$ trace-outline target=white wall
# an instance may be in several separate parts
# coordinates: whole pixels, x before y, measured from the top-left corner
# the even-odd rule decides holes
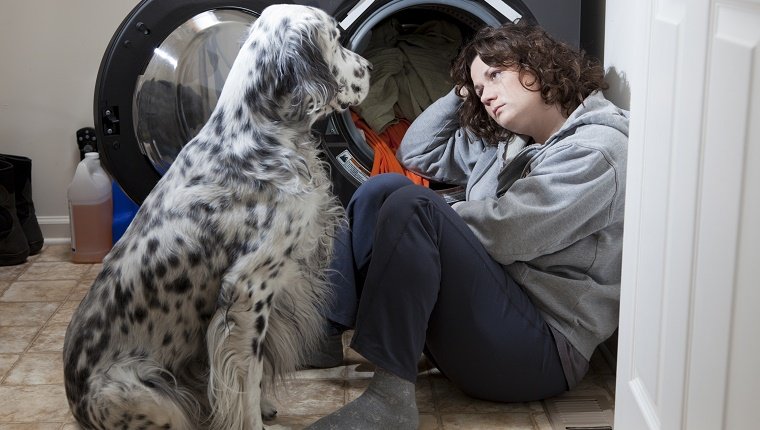
[[[94,87],[100,60],[111,37],[121,21],[139,0],[26,0],[3,2],[0,18],[0,152],[30,157],[33,161],[33,197],[38,216],[46,238],[69,237],[66,191],[79,158],[75,137],[76,129],[94,125],[93,112]]]
[[[639,25],[641,20],[636,18],[641,14],[642,6],[639,1],[621,0],[607,0],[605,15],[605,35],[604,66],[607,73],[606,77],[611,87],[605,92],[606,97],[622,108],[630,110],[631,95],[630,86],[636,72],[637,61],[635,52],[641,47],[640,41],[645,33]]]

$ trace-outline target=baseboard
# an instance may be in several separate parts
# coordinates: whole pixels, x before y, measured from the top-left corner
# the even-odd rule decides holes
[[[53,244],[70,243],[70,233],[69,216],[37,216],[37,220],[42,232],[46,244]]]

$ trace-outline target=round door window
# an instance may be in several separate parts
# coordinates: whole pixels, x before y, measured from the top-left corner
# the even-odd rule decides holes
[[[255,20],[255,16],[246,11],[234,9],[218,9],[200,13],[184,23],[173,32],[154,50],[154,54],[142,75],[138,77],[133,99],[134,127],[140,149],[160,175],[165,173],[184,145],[198,133],[210,116],[216,104],[224,83],[241,46],[245,40],[249,25]]]

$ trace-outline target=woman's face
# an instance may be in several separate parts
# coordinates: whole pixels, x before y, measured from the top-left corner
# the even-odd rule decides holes
[[[474,60],[470,68],[471,77],[477,94],[489,115],[496,123],[510,131],[534,137],[536,132],[535,128],[540,125],[542,115],[550,106],[543,101],[539,91],[531,91],[525,88],[520,81],[518,72],[516,70],[490,66],[484,63],[478,55]],[[539,83],[535,82],[531,85],[531,89],[536,89]],[[530,76],[525,77],[530,80]]]

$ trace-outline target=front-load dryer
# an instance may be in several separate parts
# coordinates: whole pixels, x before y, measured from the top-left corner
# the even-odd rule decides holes
[[[140,204],[171,164],[185,143],[192,139],[205,123],[213,110],[229,70],[245,37],[247,29],[265,7],[274,2],[257,0],[143,0],[127,16],[116,31],[102,59],[95,87],[94,116],[101,157],[108,171],[132,200]],[[445,20],[456,25],[462,32],[463,40],[483,25],[495,25],[520,18],[538,23],[558,38],[601,58],[603,14],[603,0],[437,0],[305,0],[293,2],[319,7],[334,16],[341,23],[343,44],[360,54],[376,27],[392,19],[407,28],[432,19]],[[352,121],[350,113],[334,114],[314,126],[322,136],[324,157],[330,164],[334,191],[345,205],[355,189],[368,177],[374,154]]]

